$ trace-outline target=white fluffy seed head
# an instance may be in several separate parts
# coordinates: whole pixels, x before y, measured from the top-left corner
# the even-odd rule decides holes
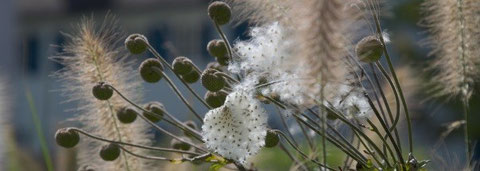
[[[345,117],[350,118],[362,119],[369,118],[372,114],[372,110],[370,104],[366,98],[358,88],[346,85],[339,85],[337,93],[327,105],[332,107],[336,110],[345,115]]]
[[[259,101],[253,98],[250,94],[245,91],[235,91],[228,95],[224,105],[218,108],[210,110],[206,115],[204,119],[204,124],[202,127],[202,137],[206,144],[208,149],[217,153],[226,158],[234,160],[241,163],[245,163],[249,157],[256,154],[264,146],[267,127],[267,115],[265,110],[260,105]]]

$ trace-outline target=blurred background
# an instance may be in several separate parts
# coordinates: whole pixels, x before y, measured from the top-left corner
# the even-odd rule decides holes
[[[64,67],[48,59],[62,50],[54,45],[62,45],[65,39],[60,32],[69,33],[82,17],[93,17],[100,23],[108,11],[117,16],[127,33],[140,33],[145,35],[156,49],[169,61],[180,55],[189,57],[202,69],[215,58],[209,56],[206,47],[208,41],[219,37],[207,15],[206,9],[210,0],[1,0],[0,5],[0,78],[2,84],[5,104],[0,115],[0,124],[5,125],[0,132],[0,151],[8,151],[8,157],[0,157],[0,162],[5,170],[46,170],[45,157],[48,152],[56,170],[69,170],[74,166],[65,159],[64,151],[55,145],[53,136],[57,128],[69,125],[65,121],[76,113],[67,110],[76,106],[71,103],[63,103],[64,99],[56,90],[60,88],[59,83],[48,75]],[[406,89],[411,95],[408,102],[413,113],[414,133],[417,158],[433,160],[432,168],[443,166],[451,166],[462,167],[464,159],[464,153],[462,129],[453,129],[448,136],[443,136],[449,130],[447,125],[462,118],[461,103],[456,99],[432,99],[423,88],[429,73],[424,70],[433,57],[428,56],[429,49],[422,45],[422,41],[427,35],[426,30],[419,26],[421,15],[419,10],[422,0],[397,0],[388,3],[383,21],[383,27],[391,36],[392,41],[389,47],[393,55],[396,66],[406,72],[405,80],[414,81],[416,86]],[[187,110],[170,90],[167,84],[144,84],[146,91],[145,102],[155,100],[162,102],[172,114],[176,114],[182,119],[188,119]],[[275,149],[261,153],[258,165],[261,170],[280,170],[288,168],[290,162],[284,154],[278,155]],[[248,23],[224,25],[227,36],[232,40],[247,39]],[[475,94],[471,103],[472,123],[479,122],[480,100]],[[205,92],[199,84],[194,84],[195,89],[201,94]],[[278,118],[271,118],[270,122],[273,128],[278,124]],[[405,126],[402,126],[402,136],[406,141]],[[138,61],[145,59],[151,54],[146,54],[139,57]],[[161,144],[163,136],[159,134],[155,136]],[[473,136],[478,137],[480,129],[474,128],[475,132]],[[273,162],[279,162],[274,166],[266,165]],[[401,79],[402,85],[410,83]],[[207,111],[199,110],[200,114]]]

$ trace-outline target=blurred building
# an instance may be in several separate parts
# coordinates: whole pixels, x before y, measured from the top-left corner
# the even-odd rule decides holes
[[[127,33],[141,33],[147,36],[152,44],[168,61],[172,61],[174,56],[180,55],[189,57],[202,68],[214,58],[209,57],[205,49],[207,43],[218,36],[206,12],[209,0],[3,0],[0,6],[0,21],[3,25],[0,29],[0,47],[2,61],[0,65],[1,71],[10,77],[12,90],[10,95],[14,96],[13,117],[13,123],[16,128],[16,140],[28,151],[32,151],[34,155],[40,156],[40,148],[25,93],[27,89],[31,90],[38,113],[42,121],[45,134],[50,146],[50,150],[54,150],[53,141],[53,135],[58,127],[62,125],[64,120],[73,116],[74,112],[66,110],[73,108],[75,104],[69,103],[62,103],[65,99],[54,90],[61,88],[57,81],[48,75],[63,67],[47,58],[56,54],[61,50],[58,46],[66,42],[61,32],[70,33],[76,24],[84,17],[93,16],[99,24],[107,12],[111,12],[119,18],[122,27],[126,29]],[[163,102],[172,113],[189,114],[179,101],[165,99],[177,99],[166,84],[160,83],[155,85],[145,85],[148,92],[147,100],[157,100]],[[225,27],[227,33],[243,32],[246,27],[239,27],[232,29]],[[151,56],[144,54],[139,61]],[[203,93],[198,84],[193,86]]]

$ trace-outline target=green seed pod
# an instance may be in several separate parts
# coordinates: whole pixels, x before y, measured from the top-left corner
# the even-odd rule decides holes
[[[78,171],[95,171],[98,169],[90,165],[84,165],[77,170]]]
[[[274,147],[279,143],[279,138],[278,134],[271,130],[267,130],[267,134],[265,140],[265,147],[269,148]]]
[[[142,62],[139,68],[140,72],[140,74],[143,80],[149,83],[155,83],[159,81],[163,76],[163,75],[157,72],[154,68],[154,67],[160,69],[162,72],[163,70],[163,65],[156,59],[151,58]]]
[[[228,95],[225,91],[221,91],[215,92],[207,91],[207,92],[204,97],[205,100],[208,105],[213,108],[217,108],[223,105],[226,99],[227,94]]]
[[[217,62],[211,62],[207,64],[206,68],[209,69],[214,69],[221,72],[223,71],[222,68],[222,66]]]
[[[180,77],[184,80],[184,81],[191,84],[197,82],[200,78],[200,73],[198,71],[194,70],[192,70],[192,71]]]
[[[207,50],[211,56],[218,57],[222,57],[227,55],[227,48],[226,44],[223,40],[217,39],[213,39],[215,40],[211,40],[207,45]]]
[[[223,25],[228,23],[230,21],[231,15],[231,9],[229,5],[224,2],[217,1],[212,3],[211,3],[208,8],[208,13],[209,17],[219,25]]]
[[[111,98],[113,94],[113,90],[107,83],[103,82],[98,82],[92,89],[92,94],[99,100],[107,100]]]
[[[133,54],[138,54],[142,53],[147,50],[148,41],[146,37],[140,34],[132,34],[128,36],[125,41],[125,47]]]
[[[119,109],[118,110],[116,114],[119,121],[125,124],[131,123],[135,121],[137,117],[138,114],[139,113],[132,108],[130,107],[123,107]]]
[[[214,92],[216,92],[224,88],[226,84],[226,81],[224,77],[219,74],[216,73],[219,71],[212,69],[206,69],[202,74],[201,79],[202,85],[208,90]]]
[[[367,36],[357,43],[356,48],[356,54],[360,61],[368,63],[375,62],[379,60],[383,54],[383,46],[380,40],[374,36]]]
[[[228,66],[229,62],[229,61],[228,57],[224,56],[226,57],[216,57],[217,62],[221,65],[224,66]]]
[[[193,65],[193,63],[189,58],[182,56],[175,58],[172,64],[173,70],[176,74],[183,75],[188,73],[192,71]]]
[[[121,151],[119,146],[116,144],[113,143],[106,145],[101,148],[100,153],[99,153],[101,158],[106,161],[113,161],[119,157]]]
[[[64,147],[65,148],[71,148],[75,146],[79,143],[80,139],[80,138],[79,134],[75,131],[67,128],[62,128],[56,131],[55,137],[56,143],[60,146]]]
[[[188,144],[177,140],[176,139],[172,139],[171,142],[171,147],[174,149],[182,150],[186,151],[190,150],[191,146],[191,145]],[[190,142],[190,139],[187,137],[180,137],[184,140]]]
[[[155,101],[153,102],[151,102],[145,105],[144,109],[157,115],[153,115],[153,114],[147,112],[143,112],[143,116],[144,116],[149,120],[154,123],[159,122],[163,117],[166,112],[166,110],[163,104],[159,102]]]
[[[191,120],[187,120],[189,121],[184,122],[185,125],[193,129],[193,130],[197,130],[197,126],[195,122]],[[191,134],[193,133],[191,133],[188,131],[184,131],[185,136],[190,137],[194,136]]]

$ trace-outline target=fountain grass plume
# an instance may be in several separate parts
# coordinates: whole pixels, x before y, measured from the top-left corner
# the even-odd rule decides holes
[[[116,110],[124,106],[129,106],[119,95],[115,94],[108,100],[99,100],[93,97],[92,92],[92,87],[99,82],[106,82],[115,87],[136,102],[141,99],[141,82],[137,73],[133,68],[134,60],[128,60],[124,54],[128,54],[120,43],[121,37],[125,37],[123,33],[119,31],[117,20],[112,15],[107,15],[104,20],[103,24],[99,26],[94,23],[93,18],[84,18],[80,24],[76,25],[77,31],[72,34],[64,34],[68,39],[68,43],[62,46],[63,52],[59,55],[51,58],[65,67],[52,75],[57,78],[62,82],[62,94],[67,97],[69,102],[76,102],[78,105],[74,110],[77,114],[74,120],[79,121],[83,129],[87,130],[92,134],[119,141],[138,144],[149,145],[151,136],[148,132],[148,128],[143,120],[137,120],[130,124],[123,124],[116,119]],[[105,162],[100,159],[99,153],[101,146],[105,144],[87,139],[82,139],[77,156],[80,165],[92,165],[103,170],[143,170],[148,169],[150,163],[128,155],[123,153],[120,158],[112,162]],[[145,152],[136,148],[124,147],[138,154]]]

